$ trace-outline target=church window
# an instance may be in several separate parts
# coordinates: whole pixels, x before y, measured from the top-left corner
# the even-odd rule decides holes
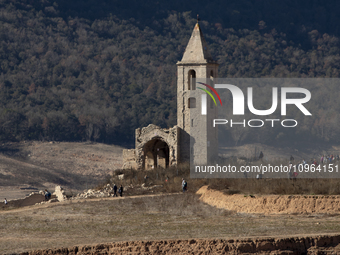
[[[195,80],[196,76],[196,72],[194,70],[190,70],[188,73],[188,90],[195,90],[196,88],[196,84]]]
[[[191,96],[188,100],[188,108],[196,108],[196,98],[192,97]]]

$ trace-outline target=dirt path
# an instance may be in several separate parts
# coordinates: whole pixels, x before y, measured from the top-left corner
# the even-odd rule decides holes
[[[257,213],[266,215],[271,214],[340,214],[340,196],[304,195],[249,195],[247,196],[238,194],[232,195],[227,195],[220,191],[209,189],[208,186],[204,186],[196,192],[200,196],[200,200],[212,206],[230,211],[241,213]],[[97,198],[85,199],[69,200],[62,202],[50,203],[35,205],[43,201],[44,201],[44,196],[37,194],[23,199],[10,201],[7,207],[2,205],[0,213],[19,212],[44,208],[73,203],[82,203],[88,201],[94,202],[103,201],[131,199],[146,197],[158,197],[174,195],[174,193],[169,194],[154,194],[138,196]],[[11,207],[20,207],[12,210],[5,210]],[[183,193],[175,193],[175,195],[180,195]]]
[[[45,198],[43,195],[36,194],[31,196],[24,199],[14,200],[9,202],[8,206],[2,205],[0,209],[0,214],[17,213],[23,212],[27,211],[38,210],[45,208],[51,208],[57,206],[72,204],[81,203],[92,202],[107,201],[111,201],[131,199],[139,198],[146,197],[144,198],[153,197],[158,197],[167,196],[180,195],[183,193],[170,193],[168,194],[159,194],[139,195],[135,196],[115,197],[96,198],[84,199],[68,200],[61,202],[46,203],[42,204],[36,204],[43,202]],[[19,207],[14,209],[13,207]]]

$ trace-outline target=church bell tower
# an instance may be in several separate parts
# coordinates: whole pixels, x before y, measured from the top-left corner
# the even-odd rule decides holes
[[[189,162],[190,160],[196,164],[205,164],[217,156],[218,142],[218,136],[217,129],[212,126],[213,119],[217,118],[217,107],[209,96],[205,97],[207,101],[206,106],[206,115],[202,115],[202,102],[205,92],[197,88],[202,87],[198,82],[201,78],[213,86],[213,80],[218,77],[218,66],[217,62],[213,60],[209,51],[198,21],[197,21],[181,61],[177,62],[177,125],[180,129],[179,138],[179,162]],[[209,90],[205,86],[204,89]]]

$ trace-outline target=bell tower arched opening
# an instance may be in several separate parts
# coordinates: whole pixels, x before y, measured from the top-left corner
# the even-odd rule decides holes
[[[196,71],[194,70],[189,70],[188,75],[188,90],[195,90],[196,88],[196,81],[195,83],[196,75]]]

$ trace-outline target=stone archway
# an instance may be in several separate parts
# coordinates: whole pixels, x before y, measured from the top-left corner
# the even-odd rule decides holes
[[[135,165],[137,169],[151,169],[157,167],[161,167],[166,168],[177,164],[178,154],[178,144],[179,130],[177,126],[167,129],[163,129],[155,125],[151,124],[146,127],[141,129],[136,129],[136,144],[135,149],[129,154],[125,155],[135,154],[130,157],[135,159]]]
[[[146,143],[143,148],[143,153],[144,157],[143,162],[143,167],[146,171],[147,170],[153,169],[158,167],[165,168],[169,167],[170,158],[169,157],[169,147],[167,143],[163,141],[160,137],[156,137]]]

